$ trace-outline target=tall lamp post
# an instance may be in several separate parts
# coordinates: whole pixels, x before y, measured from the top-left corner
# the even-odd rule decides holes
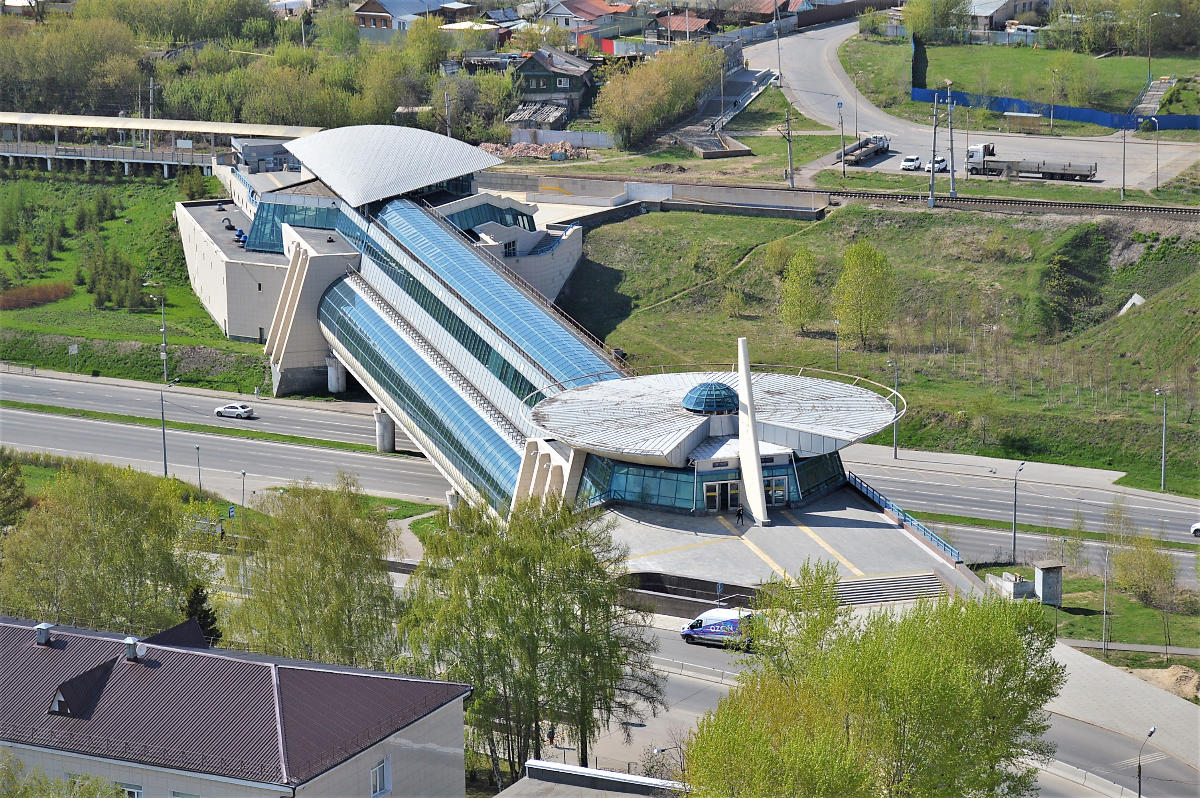
[[[928,207],[932,208],[935,207],[935,178],[936,172],[935,167],[938,115],[937,111],[938,97],[935,90],[933,104],[933,122],[931,156],[929,164],[930,177]]]
[[[855,96],[855,137],[857,142],[859,136],[858,118],[859,90],[859,78],[863,73],[859,71],[854,74]]]
[[[839,116],[840,137],[841,145],[841,152],[839,157],[841,162],[842,179],[844,183],[846,176],[846,169],[845,160],[846,154],[844,136],[844,121],[842,111],[843,103],[840,99],[837,103],[837,108]]]
[[[1156,161],[1156,174],[1155,190],[1159,190],[1159,166],[1160,132],[1159,120],[1155,117],[1149,118],[1154,122],[1156,131],[1155,147]]]
[[[163,470],[163,477],[168,476],[168,472],[165,427],[165,402],[164,393],[165,389],[170,387],[177,383],[179,378],[176,378],[160,388],[160,414],[162,438]]]
[[[151,294],[150,297],[160,303],[161,323],[160,332],[162,336],[162,341],[160,351],[160,358],[162,362],[164,383],[168,382],[167,359],[167,341],[165,319],[165,292],[161,292],[158,296]],[[161,284],[144,282],[143,287],[154,285],[161,287]]]
[[[795,188],[791,129],[790,124],[790,104],[785,95],[785,113],[786,137],[788,153],[788,179],[790,188]],[[779,88],[782,94],[782,64],[780,39],[781,35],[781,24],[779,16],[778,4],[775,9],[775,26],[777,57],[777,72],[779,84]]]
[[[834,319],[835,331],[835,372],[840,371],[840,320]]]
[[[1165,388],[1155,388],[1155,395],[1161,397],[1163,402],[1162,423],[1162,445],[1160,465],[1160,491],[1165,491],[1166,444],[1167,420],[1167,397]]]
[[[202,484],[201,477],[200,454],[200,445],[195,445],[197,468],[198,490],[202,499]]]
[[[678,753],[681,774],[685,774],[685,763],[683,757],[683,750],[681,745],[676,745],[660,748],[655,748],[654,752],[657,756],[673,750],[679,750],[679,755]]]
[[[245,507],[245,480],[247,472],[243,468],[240,472],[241,478],[241,505],[244,510]]]
[[[1125,202],[1126,184],[1126,138],[1128,123],[1128,118],[1121,120],[1122,130],[1122,167],[1121,178],[1120,201]]]
[[[1142,777],[1142,753],[1146,744],[1156,731],[1156,727],[1152,726],[1149,730],[1139,749],[1137,771],[1137,775],[1138,787],[1137,792],[1138,798],[1141,798],[1142,793],[1141,789]]]
[[[893,400],[894,410],[898,412],[898,360],[894,359],[889,359],[886,363],[894,368],[894,377]],[[893,426],[893,459],[898,459],[898,416],[894,411]]]
[[[1025,466],[1026,462],[1022,461],[1014,473],[1013,482],[1013,513],[1012,536],[1012,564],[1015,566],[1017,562],[1016,553],[1017,529],[1017,488],[1018,476]]]

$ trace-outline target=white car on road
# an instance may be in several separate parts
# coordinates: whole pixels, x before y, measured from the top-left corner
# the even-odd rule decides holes
[[[932,171],[939,172],[947,172],[949,169],[946,159],[941,156],[937,156],[930,162],[925,164],[924,171],[928,172]]]
[[[231,403],[215,409],[214,415],[220,417],[231,417],[241,419],[251,418],[254,417],[254,410],[250,405],[242,403]]]
[[[906,155],[901,163],[901,169],[905,171],[917,171],[921,169],[922,165],[922,158],[918,155]]]

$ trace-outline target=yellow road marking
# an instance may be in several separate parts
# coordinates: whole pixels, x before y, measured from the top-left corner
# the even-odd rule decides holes
[[[696,543],[635,555],[626,558],[627,561],[645,557],[675,552],[697,547],[705,546],[727,541],[731,539],[727,537],[719,537],[714,539]]]
[[[745,538],[740,530],[736,529],[727,519],[720,515],[716,515],[717,520],[740,540],[757,556],[782,578],[789,582],[793,581],[786,571],[782,568],[759,547],[751,541]]]
[[[864,572],[859,569],[812,530],[808,527],[800,522],[795,516],[785,509],[782,514],[798,528],[829,553],[856,576],[865,576]]]

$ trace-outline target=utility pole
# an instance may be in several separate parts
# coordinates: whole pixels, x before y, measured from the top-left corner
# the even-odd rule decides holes
[[[1122,121],[1122,179],[1120,195],[1121,202],[1125,202],[1126,184],[1126,128],[1128,123],[1127,119]]]
[[[839,115],[839,120],[841,149],[840,156],[842,177],[843,185],[846,177],[845,155],[846,156],[844,136],[844,120],[842,112],[843,103],[839,100],[837,103],[837,107]]]
[[[953,101],[950,88],[953,82],[947,78],[945,82],[947,93],[948,119],[949,153],[950,185],[949,194],[951,198],[957,197],[955,182],[955,168],[953,134],[953,120],[952,116],[953,106]]]
[[[937,93],[934,91],[933,110],[933,121],[931,158],[929,164],[930,177],[928,207],[935,208],[935,178],[936,172],[935,167],[938,115],[937,108],[938,100]]]
[[[1108,623],[1107,618],[1107,599],[1108,577],[1109,549],[1105,548],[1105,554],[1103,580],[1102,621],[1102,650],[1106,660],[1108,655],[1107,630]]]
[[[1167,427],[1167,396],[1165,388],[1159,389],[1155,388],[1155,396],[1161,396],[1163,402],[1162,421],[1162,445],[1160,467],[1160,491],[1165,492],[1166,445]]]
[[[449,92],[448,89],[445,93],[445,108],[446,130],[446,136],[451,138],[450,104]]]
[[[787,144],[788,158],[788,176],[789,188],[795,188],[792,140],[790,124],[790,102],[784,95],[785,107],[785,121],[786,129],[785,136]],[[782,95],[782,81],[781,36],[781,25],[778,10],[778,5],[775,7],[775,26],[777,53],[777,72],[779,87]]]

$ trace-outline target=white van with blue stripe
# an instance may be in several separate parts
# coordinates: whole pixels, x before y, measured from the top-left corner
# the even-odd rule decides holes
[[[751,617],[752,613],[744,608],[719,608],[706,611],[681,629],[681,636],[685,643],[707,642],[728,645],[736,645],[742,643],[743,635],[742,622]]]

